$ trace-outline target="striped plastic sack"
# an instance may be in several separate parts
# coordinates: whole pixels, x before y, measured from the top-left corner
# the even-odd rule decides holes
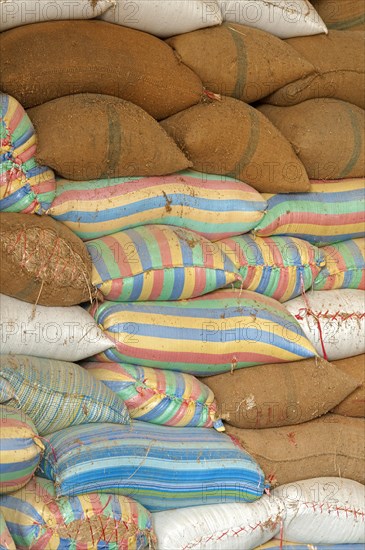
[[[36,150],[36,137],[33,126],[26,112],[16,99],[6,94],[0,94],[0,138],[1,142],[0,151],[0,211],[11,212],[34,213],[40,214],[49,208],[55,196],[56,185],[53,171],[47,167],[38,165],[34,157]]]
[[[89,306],[96,321],[115,342],[115,348],[95,356],[91,360],[128,363],[179,371],[201,376],[207,376],[240,368],[260,364],[293,361],[315,356],[316,352],[305,336],[297,322],[281,304],[271,298],[249,291],[233,290],[218,290],[206,296],[179,302],[151,302],[122,304],[107,301],[100,305]]]
[[[259,236],[284,235],[302,238],[317,246],[323,246],[337,242],[358,238],[364,236],[365,209],[364,178],[320,181],[312,180],[309,193],[263,195],[268,201],[267,213],[254,230],[255,234]]]
[[[35,426],[31,420],[25,413],[6,406],[0,405],[0,432],[1,436],[0,445],[0,494],[4,494],[13,492],[21,488],[31,479],[39,463],[44,447],[38,436]]]
[[[350,240],[327,246],[323,248],[326,264],[317,276],[314,282],[314,290],[329,290],[343,288],[349,288],[365,290],[365,237]]]
[[[184,427],[214,427],[220,431],[224,431],[223,423],[217,416],[217,405],[214,399],[214,394],[207,386],[191,375],[154,368],[143,367],[121,363],[107,363],[87,362],[82,364],[96,379],[101,381],[124,401],[132,418],[139,420],[162,425]]]
[[[3,550],[16,550],[15,544],[11,536],[6,524],[4,517],[0,511],[0,549]]]
[[[69,496],[77,493],[110,492],[131,497],[151,511],[156,511],[224,502],[254,502],[263,495],[265,488],[264,475],[258,464],[237,444],[227,435],[202,428],[176,428],[156,425],[144,422],[134,421],[131,425],[101,424],[77,426],[52,434],[46,444],[46,451],[39,469],[39,475],[54,480],[57,496]]]
[[[86,243],[92,262],[92,284],[99,289],[106,299],[115,301],[182,300],[202,295],[223,287],[241,278],[235,266],[213,243],[189,230],[161,225],[149,225],[130,229]]]
[[[146,224],[166,224],[190,229],[213,241],[248,232],[258,224],[262,218],[267,205],[261,194],[248,185],[240,181],[220,175],[205,174],[188,170],[167,176],[157,177],[136,177],[104,179],[80,182],[57,179],[56,197],[47,213],[65,224],[84,240],[88,240],[105,236],[123,230]]]
[[[61,361],[18,355],[0,355],[0,403],[4,403],[27,414],[34,423],[38,432],[42,436],[74,425],[97,422],[128,423],[129,419],[128,411],[123,401],[115,394],[78,365]]]
[[[217,243],[225,255],[229,257],[238,268],[243,280],[242,283],[235,282],[235,286],[254,291],[272,297],[280,302],[284,302],[297,296],[312,286],[314,280],[325,263],[323,252],[306,241],[292,237],[278,236],[260,238],[253,235],[243,235],[221,241]]]
[[[78,550],[140,550],[154,547],[155,540],[150,513],[138,503],[124,496],[95,493],[70,497],[56,498],[54,483],[36,476],[22,489],[11,495],[0,497],[0,510],[3,514],[18,549],[51,550],[63,550],[67,549]]]

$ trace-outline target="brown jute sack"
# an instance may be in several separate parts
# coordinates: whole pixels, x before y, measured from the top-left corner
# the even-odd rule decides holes
[[[65,95],[87,92],[117,96],[140,106],[155,118],[161,119],[199,102],[203,91],[201,80],[187,67],[180,63],[169,46],[154,36],[132,29],[97,20],[85,21],[76,20],[45,22],[22,26],[0,34],[0,82],[2,91],[15,97],[25,108],[34,106]]]
[[[169,174],[187,168],[190,164],[174,142],[154,119],[138,106],[115,97],[95,94],[79,94],[56,99],[26,111],[35,126],[38,143],[36,156],[39,162],[51,167],[66,179],[79,180],[89,180],[108,177],[135,176],[153,176]]]
[[[270,428],[302,423],[313,419],[326,413],[336,404],[355,390],[358,384],[357,380],[348,375],[321,358],[312,358],[293,363],[262,365],[204,378],[203,382],[213,391],[218,404],[219,416],[233,426],[241,428]]]
[[[365,32],[339,31],[333,30],[326,35],[322,34],[313,36],[301,37],[288,39],[286,42],[292,46],[314,66],[317,73],[295,81],[278,90],[266,98],[265,102],[277,105],[293,105],[312,98],[326,97],[335,98],[350,102],[363,108],[365,107]]]
[[[226,433],[236,438],[246,451],[257,460],[268,479],[272,480],[273,486],[318,477],[342,477],[355,480],[361,483],[365,483],[365,453],[364,440],[365,420],[358,418],[350,418],[329,413],[320,418],[298,425],[258,430],[234,428],[226,424]]]
[[[360,385],[357,389],[332,410],[334,413],[346,416],[357,417],[365,417],[365,355],[363,354],[357,356],[332,362],[335,366],[346,374],[349,375],[358,381]]]
[[[193,164],[193,168],[201,172],[228,175],[248,183],[260,192],[275,193],[302,192],[309,190],[309,180],[304,167],[294,152],[290,144],[271,122],[256,109],[236,99],[223,97],[221,101],[194,106],[161,122],[162,126],[175,141]]]
[[[340,30],[365,30],[365,4],[363,0],[311,0],[311,2],[329,29]]]
[[[289,141],[305,167],[310,179],[340,179],[350,177],[363,177],[365,173],[365,111],[357,106],[338,100],[321,98],[309,100],[294,106],[282,107],[267,105],[259,107],[260,112],[266,116],[280,131]]]
[[[96,294],[91,288],[91,260],[84,244],[76,235],[63,224],[48,217],[16,213],[0,213],[0,279],[1,293],[11,296],[23,301],[48,306],[72,306],[89,300]]]
[[[184,64],[191,68],[201,79],[206,87],[214,92],[239,99],[249,103],[257,100],[293,81],[303,78],[314,72],[314,67],[293,48],[278,38],[264,31],[242,25],[230,23],[226,23],[221,26],[188,33],[173,37],[167,40],[168,44],[174,48]]]

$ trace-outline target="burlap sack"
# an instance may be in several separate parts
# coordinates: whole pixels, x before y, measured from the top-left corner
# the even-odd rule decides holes
[[[313,419],[326,413],[332,408],[334,403],[339,403],[344,395],[349,395],[357,386],[358,382],[352,377],[321,358],[311,358],[294,363],[276,364],[270,364],[237,370],[232,372],[209,377],[202,380],[214,393],[218,406],[220,416],[230,425],[241,428],[270,428],[302,423]]]
[[[288,39],[286,42],[295,48],[299,54],[305,57],[316,68],[316,73],[295,81],[274,92],[264,101],[276,105],[290,105],[297,104],[311,98],[327,97],[340,99],[354,104],[365,109],[365,57],[364,32],[340,31],[333,30],[326,35],[322,34],[313,36]]]
[[[249,184],[260,192],[275,193],[301,192],[309,190],[309,181],[304,167],[283,135],[273,126],[271,122],[256,109],[236,99],[224,97],[221,101],[194,106],[161,122],[162,126],[175,141],[193,164],[193,168],[201,172],[230,175]]]
[[[236,428],[226,425],[227,434],[235,437],[248,453],[257,460],[267,477],[274,486],[317,477],[341,477],[355,480],[361,483],[365,483],[365,453],[364,440],[365,420],[358,418],[349,418],[329,413],[322,417],[299,425],[258,430]],[[276,386],[273,385],[273,394]]]
[[[365,354],[360,355],[332,362],[335,366],[346,374],[351,376],[359,382],[360,386],[331,411],[335,413],[346,416],[357,417],[365,417]]]
[[[290,142],[305,167],[310,179],[340,179],[350,177],[363,177],[365,173],[365,111],[356,106],[346,102],[338,100],[321,98],[309,100],[294,106],[280,107],[269,105],[264,105],[258,108],[280,131]]]
[[[311,2],[329,29],[342,30],[365,30],[365,4],[363,0],[311,0]]]
[[[171,138],[165,133],[159,124],[142,109],[131,103],[115,97],[95,94],[78,94],[57,99],[26,111],[35,126],[38,142],[36,157],[59,173],[64,178],[74,180],[90,180],[108,177],[133,176],[154,176],[167,174],[187,168],[190,164]]]
[[[314,66],[283,41],[269,33],[243,25],[231,23],[226,23],[221,26],[197,31],[176,36],[168,40],[168,44],[174,48],[183,62],[197,74],[208,89],[220,94],[237,98],[247,102],[253,102],[294,81],[306,77],[314,72]]]
[[[2,293],[30,303],[36,303],[47,306],[71,306],[90,300],[95,291],[91,292],[91,261],[84,243],[64,225],[48,217],[15,213],[0,213],[0,285]]]
[[[0,35],[0,58],[1,90],[13,96],[25,107],[31,107],[65,95],[87,92],[117,96],[137,104],[157,119],[165,118],[200,101],[202,94],[202,84],[198,76],[177,60],[171,48],[161,40],[143,32],[96,20],[86,21],[75,20],[46,22],[23,26],[8,31]]]

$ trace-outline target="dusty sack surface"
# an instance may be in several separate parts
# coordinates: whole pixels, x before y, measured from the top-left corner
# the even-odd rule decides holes
[[[151,176],[168,174],[187,168],[190,163],[172,140],[155,120],[139,107],[131,103],[115,97],[95,94],[78,94],[57,99],[26,111],[35,126],[38,142],[36,156],[66,179],[83,180],[90,180],[108,177],[133,176]]]
[[[274,193],[302,192],[309,190],[309,180],[304,167],[294,152],[290,144],[265,116],[256,109],[236,99],[225,97],[220,101],[194,106],[161,122],[162,126],[174,140],[192,162],[194,169],[203,172],[228,175],[244,181],[261,192]]]
[[[365,36],[364,32],[341,31],[333,30],[326,35],[322,34],[313,36],[293,38],[286,41],[310,62],[314,65],[317,74],[311,75],[287,85],[267,97],[266,102],[277,105],[293,105],[312,98],[325,97],[337,98],[354,104],[362,108],[365,108],[365,51],[364,42]]]
[[[86,92],[113,95],[130,101],[140,106],[157,119],[163,118],[188,107],[200,101],[202,93],[202,84],[198,76],[177,60],[172,50],[166,43],[151,35],[132,29],[96,20],[84,21],[56,21],[22,26],[3,33],[0,37],[0,70],[2,91],[15,97],[25,108],[34,106],[65,95]]]
[[[365,355],[363,354],[357,356],[332,362],[335,366],[346,374],[351,376],[359,382],[360,386],[331,411],[344,416],[359,417],[365,417]]]
[[[269,428],[297,424],[311,420],[326,413],[332,408],[334,403],[340,403],[344,395],[347,396],[357,388],[358,381],[349,374],[343,372],[332,364],[320,358],[314,358],[283,364],[270,364],[237,370],[229,373],[208,377],[202,380],[213,392],[217,402],[220,415],[230,425],[241,428]]]
[[[0,213],[0,284],[2,293],[27,302],[48,306],[69,306],[88,301],[95,292],[91,293],[91,261],[84,243],[64,225],[48,217],[16,213]]]
[[[329,29],[342,30],[365,30],[365,5],[363,1],[355,0],[331,0],[331,3],[326,0],[312,0],[311,2]]]
[[[197,74],[208,89],[216,93],[237,98],[249,103],[264,97],[287,84],[294,81],[305,77],[314,72],[314,66],[288,44],[276,37],[266,32],[248,26],[230,23],[208,29],[204,29],[176,36],[167,40],[168,44],[173,47],[183,62]]]
[[[364,484],[365,480],[365,451],[363,441],[365,426],[364,419],[346,417],[329,413],[320,418],[298,425],[258,430],[248,430],[232,427],[226,424],[226,433],[236,438],[248,453],[255,458],[263,470],[267,478],[271,479],[274,486],[317,477],[342,477],[354,480]]]
[[[282,133],[289,141],[306,169],[310,179],[340,179],[350,177],[363,177],[365,173],[365,111],[357,106],[338,100],[321,98],[309,100],[294,106],[280,107],[269,105],[264,105],[258,108]]]

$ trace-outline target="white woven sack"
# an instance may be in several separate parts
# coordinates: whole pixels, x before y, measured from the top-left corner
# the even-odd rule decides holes
[[[222,22],[222,15],[217,0],[116,0],[116,5],[101,16],[103,20],[146,32],[162,38],[169,37],[203,28],[221,24]]]
[[[361,290],[345,289],[309,292],[303,297],[297,297],[284,304],[290,313],[296,318],[305,334],[320,356],[330,361],[346,358],[365,353],[365,292]]]
[[[316,478],[283,485],[272,491],[273,495],[282,499],[286,507],[286,515],[283,526],[283,538],[292,542],[318,544],[356,544],[365,543],[365,486],[353,480],[333,477],[326,478]]]
[[[306,0],[218,0],[224,21],[242,24],[263,30],[281,38],[312,35],[323,33],[327,33],[327,27],[313,6]]]
[[[265,543],[280,531],[280,527],[284,518],[284,506],[280,499],[265,495],[259,500],[252,503],[233,503],[193,507],[153,513],[153,523],[158,542],[157,546],[159,550],[194,550],[250,550],[261,544]]]
[[[0,0],[0,31],[4,31],[13,28],[33,23],[57,20],[86,19],[95,18],[107,10],[114,5],[115,0]]]
[[[49,307],[30,304],[5,295],[0,294],[0,350],[1,354],[27,355],[74,362],[83,359],[112,347],[113,343],[102,332],[88,312],[79,306],[65,307]]]

